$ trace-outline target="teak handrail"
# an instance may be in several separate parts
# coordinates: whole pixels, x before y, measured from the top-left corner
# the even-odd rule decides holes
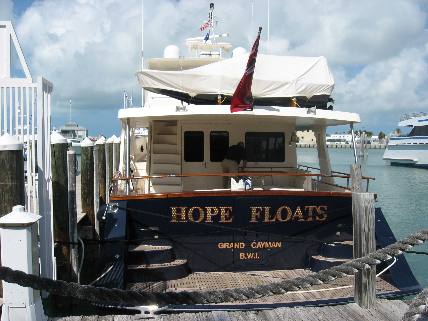
[[[248,172],[226,173],[195,173],[173,174],[150,175],[140,176],[122,177],[118,177],[111,179],[114,181],[126,180],[135,179],[150,179],[157,178],[180,177],[226,177],[249,176],[254,176],[258,177],[269,176],[284,176],[307,177],[327,177],[346,178],[350,178],[350,175],[338,175],[334,174],[332,175],[328,175],[312,173],[302,173],[282,172]]]

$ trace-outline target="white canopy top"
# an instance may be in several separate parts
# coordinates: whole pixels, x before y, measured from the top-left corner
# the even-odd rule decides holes
[[[252,94],[256,98],[303,97],[309,98],[316,95],[325,95],[330,96],[334,86],[334,79],[328,67],[325,57],[302,57],[266,55],[258,54],[252,86]],[[143,88],[154,91],[164,90],[190,94],[190,96],[220,94],[232,96],[245,70],[248,57],[248,53],[196,68],[182,71],[143,70],[137,73],[138,81]]]

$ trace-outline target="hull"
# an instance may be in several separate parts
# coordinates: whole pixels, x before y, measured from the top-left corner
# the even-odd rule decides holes
[[[332,242],[352,239],[352,229],[351,198],[349,193],[345,196],[328,196],[284,195],[210,196],[184,197],[170,197],[163,199],[128,200],[126,204],[128,219],[128,238],[136,240],[145,239],[145,230],[150,229],[157,231],[157,242],[165,242],[173,247],[177,258],[187,260],[190,270],[196,272],[303,268],[307,266],[309,257],[316,252],[321,242]]]
[[[396,138],[392,139],[390,143],[387,147],[382,158],[386,161],[391,165],[417,167],[428,168],[428,138],[422,137],[418,138],[410,137],[404,137],[400,138]]]
[[[109,266],[114,261],[113,273],[100,285],[110,287],[122,287],[137,282],[155,282],[182,278],[194,272],[231,272],[306,269],[317,271],[342,263],[352,258],[352,193],[324,192],[247,191],[232,193],[177,193],[142,196],[111,197],[112,208],[98,212],[102,239],[107,241],[103,249],[104,266]],[[388,273],[397,289],[387,295],[398,296],[418,292],[420,287],[402,254]],[[378,249],[396,241],[381,211],[376,208],[376,240]],[[136,263],[135,246],[144,248],[144,253],[139,253],[143,263]],[[378,266],[379,272],[393,261]]]

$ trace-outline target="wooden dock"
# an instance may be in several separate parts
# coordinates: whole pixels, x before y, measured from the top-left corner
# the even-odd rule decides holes
[[[219,321],[238,320],[259,321],[263,320],[270,321],[285,320],[306,321],[327,320],[331,321],[338,320],[360,321],[364,320],[377,321],[386,320],[397,321],[401,320],[408,308],[407,304],[402,301],[396,300],[377,300],[375,306],[369,309],[364,309],[353,303],[339,305],[315,307],[288,307],[263,310],[239,311],[220,311],[198,312],[190,313],[186,312],[167,314],[160,314],[155,316],[154,320],[171,321],[187,321],[214,320]],[[142,316],[128,315],[107,315],[105,316],[78,316],[58,318],[51,318],[50,321],[120,321],[139,320]]]
[[[176,306],[155,316],[155,320],[175,321],[190,320],[284,320],[299,320],[303,321],[324,320],[400,320],[409,307],[403,301],[378,299],[373,307],[365,310],[352,302],[354,291],[353,285],[354,277],[345,277],[328,284],[317,285],[308,290],[298,291],[239,302],[207,306]],[[227,288],[234,288],[272,283],[313,273],[309,270],[301,269],[294,270],[284,270],[256,272],[230,272],[208,273],[194,273],[183,279],[162,282],[133,284],[130,288],[136,290],[175,292],[187,290],[211,290]],[[138,315],[115,315],[99,316],[94,315],[90,316],[72,316],[60,318],[51,318],[52,321],[102,321],[137,320]],[[377,277],[376,282],[376,293],[380,295],[393,292],[397,289],[383,278]],[[316,301],[319,306],[314,306]]]
[[[293,270],[284,270],[253,272],[222,272],[200,273],[193,273],[182,279],[152,283],[141,283],[131,284],[128,288],[134,290],[175,292],[184,291],[200,291],[219,290],[229,288],[236,288],[270,284],[288,279],[292,279],[314,273],[307,269],[295,269]],[[259,307],[278,306],[293,303],[303,305],[309,302],[322,300],[324,301],[347,302],[353,300],[354,290],[354,277],[344,277],[327,284],[315,285],[307,290],[298,291],[239,302],[222,304],[221,307],[227,307],[233,305],[253,305]],[[389,294],[399,290],[380,276],[376,280],[376,295]]]

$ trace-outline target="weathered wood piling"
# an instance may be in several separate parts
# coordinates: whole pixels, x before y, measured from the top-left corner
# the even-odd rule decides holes
[[[69,225],[69,238],[71,243],[71,257],[70,257],[72,272],[72,276],[75,281],[77,279],[78,269],[78,258],[77,233],[77,220],[76,197],[76,178],[77,166],[76,155],[74,150],[69,150],[67,153],[67,161],[68,183],[68,203]]]
[[[52,206],[53,220],[55,248],[55,253],[57,265],[57,274],[59,279],[68,279],[70,272],[70,250],[68,203],[68,184],[67,161],[67,156],[68,144],[66,139],[57,132],[53,132],[51,136],[51,158],[52,180]]]
[[[358,258],[366,255],[376,250],[375,231],[375,218],[374,193],[361,193],[362,185],[361,164],[351,165],[352,206],[353,222],[353,257]],[[372,267],[364,271],[360,271],[355,275],[354,286],[354,299],[357,304],[364,308],[370,308],[374,306],[376,298],[376,268]]]
[[[17,138],[6,133],[0,137],[0,218],[10,213],[15,205],[25,205],[25,189],[24,168],[23,145]],[[3,287],[1,282],[0,285],[0,296],[3,296]]]
[[[25,205],[25,188],[24,169],[23,148],[23,144],[17,140],[17,138],[6,133],[0,137],[0,169],[1,167],[0,176],[0,217],[10,213],[14,205]]]
[[[119,169],[120,155],[120,138],[119,138],[114,135],[113,152],[113,174],[114,176]]]
[[[99,205],[102,205],[106,203],[106,154],[105,147],[106,141],[105,137],[102,136],[95,142],[94,153],[97,152],[97,161],[94,157],[94,167],[96,164],[97,169],[99,192],[98,196],[99,200]]]
[[[106,168],[106,198],[107,204],[109,201],[109,194],[110,186],[112,181],[113,173],[113,149],[115,136],[111,136],[106,142],[105,147]]]
[[[93,151],[94,147],[94,143],[88,138],[85,138],[81,143],[81,201],[82,213],[86,214],[93,227],[95,227],[94,200],[94,155]]]

